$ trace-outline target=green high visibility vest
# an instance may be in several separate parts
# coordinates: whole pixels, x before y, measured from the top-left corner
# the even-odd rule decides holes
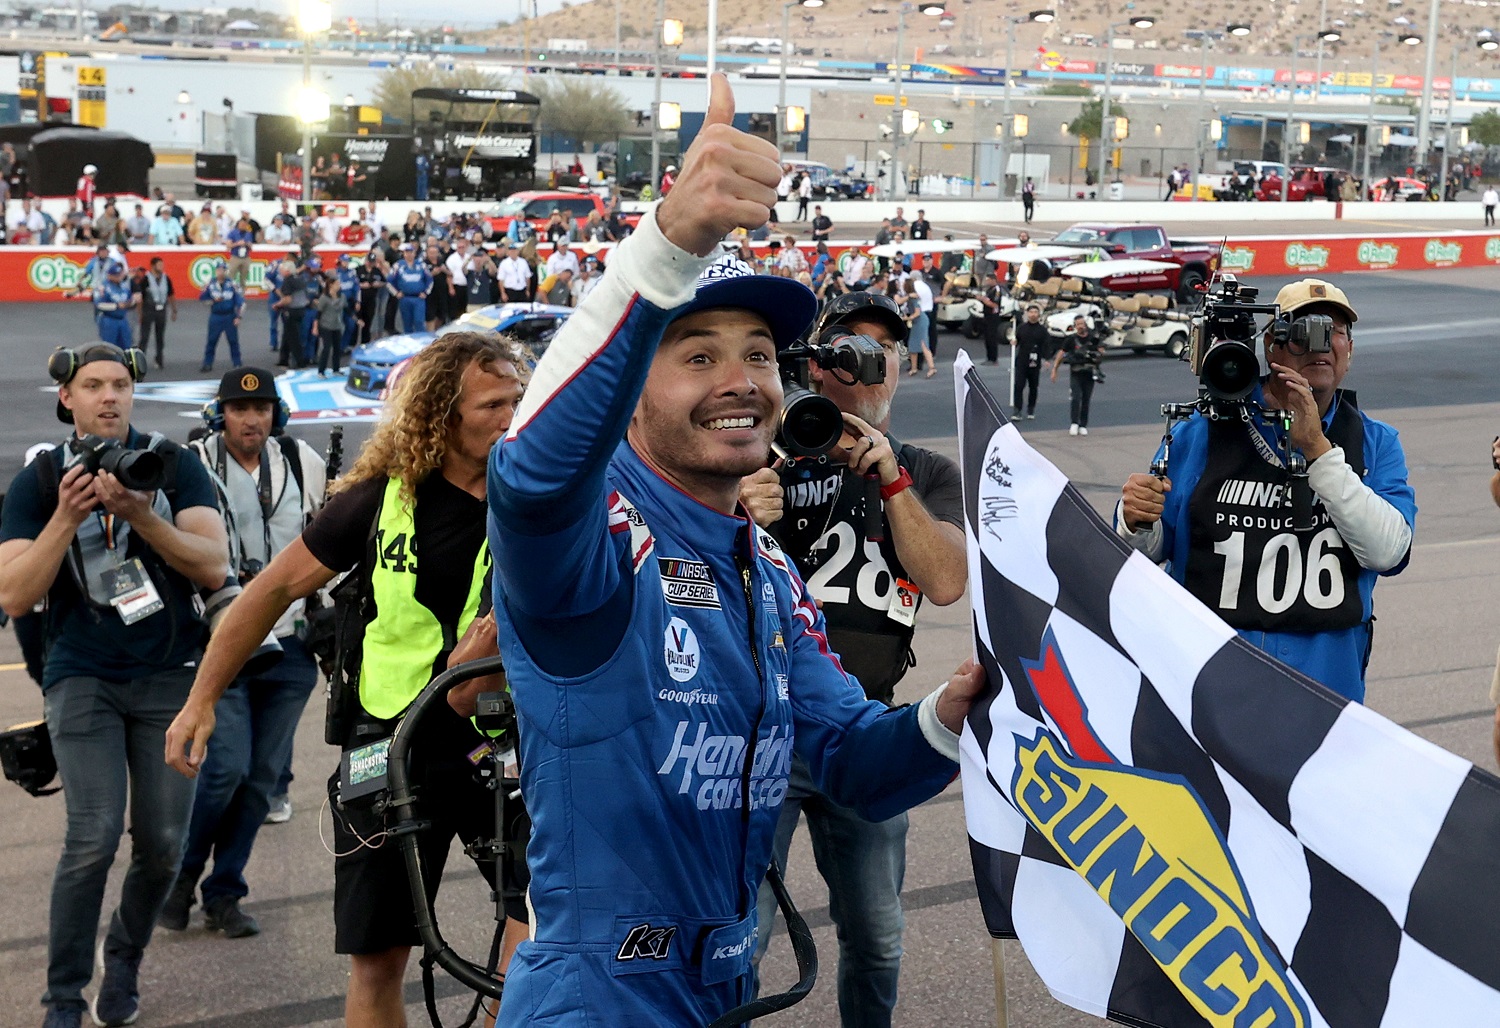
[[[401,713],[431,680],[433,663],[441,652],[452,647],[475,619],[491,558],[487,541],[480,547],[468,584],[467,599],[458,623],[447,627],[415,597],[418,557],[414,543],[414,510],[400,495],[401,480],[393,477],[387,481],[375,532],[375,556],[370,585],[377,615],[365,628],[359,690],[360,703],[371,716],[387,720]]]

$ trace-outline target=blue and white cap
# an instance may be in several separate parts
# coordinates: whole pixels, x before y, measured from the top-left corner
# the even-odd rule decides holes
[[[794,279],[757,274],[751,266],[733,254],[724,254],[713,262],[700,274],[694,299],[675,314],[673,321],[699,311],[721,308],[735,308],[747,310],[763,318],[770,328],[778,351],[795,343],[812,323],[817,311],[817,299],[812,291]]]

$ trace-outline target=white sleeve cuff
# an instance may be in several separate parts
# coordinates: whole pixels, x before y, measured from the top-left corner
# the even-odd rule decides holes
[[[948,729],[938,718],[936,708],[938,700],[949,684],[945,682],[941,686],[932,692],[918,704],[918,721],[922,734],[929,744],[940,754],[955,762],[959,760],[959,736]]]
[[[694,298],[699,274],[720,255],[716,252],[705,258],[700,258],[676,246],[663,235],[656,222],[655,215],[657,207],[653,206],[641,219],[635,231],[617,247],[605,274],[623,274],[630,292],[638,294],[657,307],[666,310],[684,305]]]
[[[1117,502],[1114,516],[1117,535],[1129,546],[1157,564],[1162,560],[1162,552],[1164,548],[1163,531],[1160,519],[1152,523],[1148,528],[1135,531],[1130,530],[1126,525],[1123,506],[1123,499]]]
[[[1395,567],[1406,555],[1412,543],[1412,531],[1401,512],[1362,481],[1347,462],[1342,447],[1333,447],[1308,467],[1308,484],[1322,500],[1338,532],[1362,567],[1379,572]]]

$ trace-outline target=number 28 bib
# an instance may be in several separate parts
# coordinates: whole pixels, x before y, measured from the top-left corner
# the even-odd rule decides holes
[[[1257,429],[1239,421],[1210,422],[1207,466],[1189,501],[1190,538],[1184,586],[1233,627],[1242,630],[1316,632],[1350,628],[1364,621],[1357,559],[1339,534],[1320,498],[1312,491],[1312,528],[1295,531],[1292,508],[1286,498],[1290,477],[1261,456],[1247,434]],[[1363,420],[1347,397],[1339,406],[1327,435],[1333,445],[1342,447],[1349,466],[1363,477]]]

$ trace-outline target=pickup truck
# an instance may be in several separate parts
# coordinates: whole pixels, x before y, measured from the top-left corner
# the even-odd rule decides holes
[[[515,217],[523,217],[539,234],[547,227],[551,212],[555,210],[572,212],[576,224],[582,225],[590,213],[596,211],[603,217],[608,213],[604,201],[596,194],[580,190],[562,190],[558,191],[525,191],[516,193],[492,206],[485,215],[495,233],[505,233]],[[622,212],[622,220],[633,229],[638,222],[641,214]]]
[[[1145,224],[1100,224],[1084,223],[1072,226],[1050,240],[1051,244],[1098,248],[1106,259],[1135,258],[1166,262],[1178,266],[1173,270],[1112,278],[1107,281],[1108,289],[1119,292],[1137,292],[1155,290],[1171,290],[1184,300],[1194,299],[1200,285],[1207,281],[1218,268],[1220,254],[1217,245],[1171,241],[1161,226]]]

